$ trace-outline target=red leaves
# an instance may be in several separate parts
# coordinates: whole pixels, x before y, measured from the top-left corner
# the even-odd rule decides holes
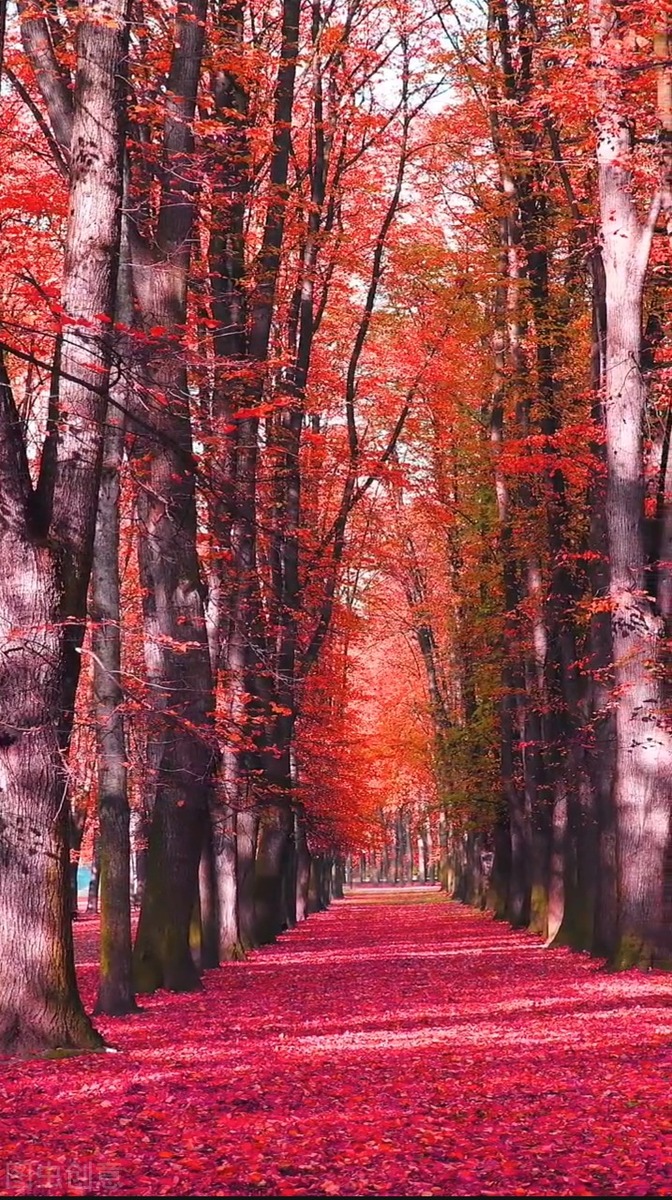
[[[532,934],[515,933],[432,892],[368,890],[310,920],[274,946],[207,975],[204,993],[182,996],[164,993],[143,1001],[143,1016],[100,1022],[122,1054],[9,1065],[0,1083],[0,1173],[8,1194],[37,1194],[194,1195],[669,1195],[672,1183],[669,1155],[670,977],[660,973],[607,976],[582,955],[545,950]],[[83,990],[89,1001],[95,996],[94,921],[76,923]]]

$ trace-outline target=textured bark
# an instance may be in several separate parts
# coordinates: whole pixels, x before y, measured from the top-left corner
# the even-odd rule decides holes
[[[97,495],[101,464],[109,361],[104,320],[113,318],[122,190],[123,68],[128,32],[125,3],[92,3],[79,23],[70,151],[70,196],[61,304],[71,319],[62,343],[58,421],[53,421],[43,455],[40,481],[33,493],[19,422],[6,373],[0,381],[0,533],[4,568],[0,586],[0,613],[3,628],[16,631],[2,641],[0,718],[0,789],[3,815],[0,832],[0,956],[3,966],[0,1000],[0,1052],[22,1054],[98,1047],[103,1043],[82,1010],[75,982],[71,932],[67,834],[60,752],[67,745],[74,704],[94,536]]]
[[[265,670],[270,648],[260,602],[257,554],[257,472],[259,448],[259,418],[254,410],[261,400],[266,379],[271,331],[289,193],[287,185],[291,143],[291,129],[298,44],[299,0],[284,0],[282,14],[281,52],[274,92],[273,139],[270,167],[271,190],[266,211],[260,251],[253,269],[253,281],[247,305],[243,303],[240,282],[242,258],[240,212],[232,213],[231,253],[219,253],[228,285],[224,296],[220,285],[216,299],[220,314],[234,318],[234,338],[218,344],[220,354],[244,358],[247,376],[238,389],[238,400],[248,412],[236,425],[235,450],[232,457],[235,511],[229,528],[219,539],[227,538],[232,551],[233,585],[229,609],[228,670],[229,711],[233,727],[238,730],[238,743],[224,748],[224,779],[228,806],[238,814],[239,862],[238,876],[240,937],[245,948],[259,943],[254,914],[254,879],[249,856],[256,844],[260,812],[250,812],[250,803],[268,798],[252,792],[249,773],[256,772],[256,793],[262,792],[260,775],[276,774],[273,761],[263,754],[273,740],[275,722],[270,715],[271,692]],[[272,860],[283,861],[283,854],[268,853],[261,868],[262,894],[271,886],[267,873]],[[262,898],[260,912],[266,938],[274,923]],[[232,400],[226,395],[221,402],[225,419]],[[249,315],[247,330],[241,325],[246,311]],[[245,106],[238,94],[237,107]]]
[[[207,727],[214,704],[205,632],[203,597],[195,545],[196,517],[186,374],[169,335],[179,338],[186,316],[186,293],[196,181],[193,166],[193,119],[204,41],[206,0],[179,0],[175,21],[174,47],[167,79],[159,215],[151,242],[130,225],[134,290],[145,329],[160,327],[169,332],[165,344],[155,342],[148,366],[150,396],[142,411],[145,438],[136,438],[130,449],[137,462],[139,553],[145,597],[146,644],[151,648],[148,672],[159,711],[171,709],[170,724],[156,749],[158,785],[151,829],[166,831],[168,847],[183,847],[176,859],[150,835],[146,880],[161,891],[167,876],[186,865],[192,896],[180,878],[173,892],[175,903],[189,906],[189,916],[176,912],[174,929],[168,930],[166,913],[154,931],[146,913],[162,913],[160,896],[149,896],[138,930],[137,963],[142,963],[143,985],[169,977],[174,985],[184,970],[175,968],[175,955],[183,964],[188,950],[187,935],[197,873],[201,839],[197,827],[204,817],[212,752],[191,730]],[[70,156],[72,172],[78,151],[68,119],[69,89],[53,52],[47,21],[31,12],[24,36],[57,141]],[[65,705],[66,724],[75,696],[71,685],[72,699]],[[73,648],[77,650],[77,627],[69,635]],[[166,646],[185,645],[182,656]],[[186,944],[176,951],[178,936],[184,936]],[[162,969],[162,954],[170,956]],[[146,437],[148,426],[155,436]]]
[[[166,331],[165,340],[154,338],[147,366],[150,388],[131,446],[137,482],[138,547],[149,673],[162,730],[157,756],[157,785],[150,833],[146,884],[133,957],[139,991],[164,986],[177,990],[198,986],[189,948],[189,928],[197,891],[198,871],[215,755],[211,730],[214,699],[205,616],[205,595],[196,548],[197,521],[187,372],[177,348],[186,319],[186,297],[197,183],[194,168],[193,118],[204,43],[205,0],[180,0],[175,20],[174,48],[168,75],[161,199],[153,246],[132,229],[133,284],[146,330],[158,327]]]
[[[245,250],[246,201],[250,183],[250,153],[247,123],[248,100],[244,56],[244,4],[238,0],[220,0],[218,22],[222,43],[226,48],[227,68],[212,72],[212,95],[222,131],[212,148],[212,219],[208,255],[213,317],[218,327],[213,336],[214,382],[210,404],[210,419],[213,435],[217,440],[217,454],[213,469],[222,486],[208,497],[211,544],[208,571],[208,614],[213,675],[226,663],[232,611],[232,581],[224,578],[231,551],[232,519],[230,493],[235,479],[238,424],[235,418],[236,407],[244,401],[245,386],[239,375],[247,352],[247,304]]]
[[[0,719],[0,796],[2,800],[2,820],[0,824],[0,944],[3,967],[0,988],[0,1053],[26,1056],[64,1047],[94,1048],[103,1044],[83,1011],[76,987],[70,917],[69,860],[67,837],[67,811],[62,804],[63,782],[56,729],[59,712],[63,645],[58,620],[60,592],[56,563],[48,548],[7,527],[4,495],[1,509],[3,569],[0,585],[0,609],[4,624],[21,632],[2,643]]]
[[[68,827],[68,835],[70,866],[70,879],[72,914],[75,920],[78,915],[78,870],[80,863],[81,848],[86,827],[88,812],[88,803],[79,801],[75,803],[69,802],[70,817]]]
[[[310,161],[310,200],[300,271],[288,326],[288,341],[293,357],[282,384],[286,399],[269,425],[270,457],[273,472],[272,511],[273,530],[270,542],[271,623],[276,635],[272,638],[275,714],[270,735],[272,759],[269,773],[274,775],[282,802],[279,810],[282,842],[275,855],[282,872],[280,881],[282,920],[290,928],[297,920],[297,876],[299,865],[290,804],[296,792],[296,768],[294,760],[295,724],[300,702],[299,655],[299,624],[302,606],[300,537],[302,514],[301,472],[301,443],[304,424],[305,396],[309,375],[313,342],[317,327],[315,308],[315,285],[331,143],[325,123],[320,37],[322,16],[320,0],[312,4],[312,35],[315,70],[313,89],[313,122]],[[294,42],[293,22],[298,24],[300,8],[286,10],[287,47]],[[287,85],[286,111],[290,114],[294,105]]]
[[[290,858],[293,839],[293,815],[288,806],[274,805],[264,809],[261,817],[255,867],[255,933],[259,944],[265,944],[274,940],[288,925],[285,890],[283,884],[285,875],[291,868]]]
[[[130,814],[131,858],[131,897],[133,906],[139,907],[141,903],[146,881],[147,865],[147,854],[149,834],[149,815],[145,809],[138,809],[134,808]]]
[[[305,824],[301,811],[295,814],[295,839],[297,851],[296,888],[296,917],[297,923],[307,918],[308,897],[310,874],[311,858],[306,837]],[[363,879],[363,872],[360,868],[360,883]]]
[[[522,739],[517,732],[519,706],[516,697],[523,691],[522,666],[519,656],[519,630],[516,612],[520,597],[520,569],[514,553],[511,502],[507,479],[501,467],[501,457],[504,440],[504,413],[507,379],[507,347],[506,316],[509,287],[509,222],[502,218],[499,231],[499,276],[495,294],[493,345],[493,397],[490,427],[499,528],[499,541],[504,597],[504,634],[502,652],[502,693],[500,703],[500,764],[503,797],[507,811],[509,840],[505,865],[496,865],[495,874],[507,869],[506,917],[515,927],[528,924],[530,908],[530,886],[527,853],[529,811],[519,781],[524,774],[520,752],[515,744]],[[501,862],[503,841],[501,837],[497,851]]]
[[[51,132],[66,162],[69,162],[74,119],[74,107],[69,74],[60,62],[56,54],[50,24],[46,16],[40,14],[40,8],[29,0],[19,0],[18,6],[23,44],[28,58],[31,62],[38,86],[46,105]],[[93,10],[104,11],[107,6],[101,3],[91,6]],[[109,6],[113,13],[120,11],[121,5],[115,4]]]
[[[174,757],[183,747],[177,742],[165,747],[162,765],[164,776],[159,788],[152,821],[147,881],[133,954],[133,971],[137,992],[148,993],[162,987],[174,991],[191,991],[201,986],[190,948],[190,929],[198,882],[198,874],[206,810],[192,803],[185,805],[184,796],[190,769]]]
[[[610,613],[603,611],[592,613],[589,635],[591,674],[587,700],[589,720],[594,731],[587,753],[588,769],[591,775],[595,802],[595,829],[598,869],[595,873],[595,903],[592,950],[597,956],[610,958],[615,948],[618,934],[618,921],[615,814],[612,799],[615,765],[616,731],[608,680],[612,676],[613,652]],[[591,568],[589,580],[594,597],[607,596],[609,588],[609,572],[605,493],[606,485],[606,462],[604,440],[600,436],[593,448],[593,454],[603,467],[603,475],[598,472],[589,490]],[[606,311],[604,267],[601,254],[593,253],[590,262],[592,301],[591,383],[594,395],[593,418],[598,431],[603,435],[605,422],[604,403],[606,332]]]
[[[494,912],[495,917],[503,919],[507,912],[508,891],[510,872],[509,862],[511,850],[511,843],[508,825],[508,814],[502,813],[496,819],[494,829],[494,859],[491,870],[486,898],[486,906]]]
[[[259,814],[256,808],[251,807],[240,811],[236,815],[237,867],[237,896],[239,937],[244,950],[252,949],[257,945],[255,915],[255,863],[259,826]]]
[[[643,426],[647,385],[638,365],[642,339],[642,295],[657,207],[643,220],[638,213],[633,192],[633,142],[618,67],[608,56],[622,35],[621,17],[607,0],[592,0],[590,7],[592,49],[603,69],[597,86],[599,106],[597,151],[606,302],[605,405],[607,475],[606,515],[609,549],[614,667],[616,751],[613,801],[616,821],[617,849],[618,935],[611,959],[616,966],[649,965],[672,960],[672,926],[666,906],[665,871],[670,838],[669,780],[672,773],[672,741],[663,717],[664,696],[660,676],[652,667],[660,657],[665,624],[646,591],[647,556],[643,526],[644,494]]]
[[[217,901],[217,936],[218,954],[221,962],[241,957],[243,953],[239,932],[238,917],[238,872],[236,834],[236,820],[233,811],[221,803],[212,812],[212,834],[214,878]]]
[[[580,950],[592,948],[595,901],[597,838],[594,789],[585,748],[586,685],[577,668],[578,650],[574,613],[578,587],[566,565],[568,549],[567,531],[571,526],[565,479],[554,448],[563,417],[555,371],[561,343],[549,293],[549,242],[545,198],[537,198],[523,215],[523,232],[526,244],[531,305],[535,321],[537,380],[541,412],[540,428],[545,437],[547,467],[544,473],[550,580],[543,606],[546,634],[540,686],[542,739],[547,779],[546,818],[542,841],[546,853],[545,920],[536,922],[537,931]],[[562,882],[557,876],[564,858]]]
[[[330,884],[331,862],[321,854],[311,856],[310,866],[308,892],[306,911],[308,915],[323,911],[328,907],[330,896]]]
[[[332,892],[335,899],[343,899],[344,895],[345,873],[344,863],[342,859],[338,857],[333,864],[333,877]]]
[[[96,1012],[120,1016],[135,1009],[131,972],[130,857],[130,813],[128,800],[124,720],[119,708],[124,698],[121,683],[121,625],[119,559],[120,537],[120,472],[123,459],[124,439],[125,383],[116,384],[113,395],[121,403],[108,414],[98,508],[91,589],[92,646],[94,657],[94,690],[98,755],[98,793],[101,927],[100,978]],[[121,266],[117,303],[117,319],[129,327],[132,321],[132,307],[128,269]]]
[[[163,727],[147,863],[147,877],[135,948],[136,963],[155,961],[149,977],[143,972],[142,988],[147,991],[150,977],[155,987],[162,986],[162,956],[180,935],[186,939],[181,957],[186,962],[189,921],[193,905],[215,750],[207,732],[212,723],[213,695],[204,613],[203,594],[196,552],[196,514],[193,480],[171,446],[153,446],[144,460],[150,477],[140,476],[144,486],[138,496],[139,536],[138,540],[145,618],[153,644],[150,677],[158,697]],[[174,966],[165,961],[165,978],[174,989],[178,985]],[[160,928],[153,929],[148,913],[160,915]],[[169,937],[166,924],[173,916],[176,925]],[[187,421],[183,414],[181,433],[187,436]],[[150,893],[157,887],[164,900]],[[133,452],[140,452],[137,439]],[[174,858],[167,844],[176,851]],[[185,870],[190,884],[182,877]],[[178,648],[188,643],[183,653]]]
[[[88,915],[97,915],[99,911],[100,871],[101,860],[100,859],[100,834],[97,830],[93,842],[90,872],[90,879],[88,889],[86,909]]]
[[[199,913],[201,930],[200,969],[216,968],[220,963],[219,944],[219,910],[215,869],[212,828],[208,821],[206,828],[199,867]]]

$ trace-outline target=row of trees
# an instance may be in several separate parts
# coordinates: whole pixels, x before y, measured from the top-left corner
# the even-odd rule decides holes
[[[177,6],[92,0],[74,8],[25,0],[5,37],[5,138],[15,121],[28,145],[27,157],[14,155],[2,199],[9,232],[3,323],[3,682],[0,751],[3,795],[1,933],[4,970],[0,1046],[10,1052],[101,1044],[76,995],[69,920],[68,857],[81,846],[84,817],[77,746],[95,754],[101,901],[101,1012],[131,1011],[135,992],[200,985],[193,949],[195,918],[201,968],[244,953],[300,919],[321,894],[364,819],[334,783],[336,749],[343,741],[349,598],[345,557],[347,533],[396,449],[426,357],[424,349],[397,374],[375,377],[370,362],[383,352],[372,332],[384,265],[427,103],[437,91],[422,48],[428,14],[358,1],[275,5],[179,0]],[[130,807],[143,896],[132,953],[129,901]]]
[[[6,1053],[100,1045],[74,985],[69,878],[89,818],[95,825],[101,872],[101,1012],[132,1012],[137,991],[199,987],[199,971],[272,939],[341,886],[344,857],[363,848],[382,861],[392,837],[403,875],[412,845],[462,899],[489,900],[500,915],[625,966],[669,960],[670,751],[666,703],[669,606],[669,428],[665,353],[668,181],[672,111],[667,14],[649,3],[494,0],[473,6],[430,0],[288,0],[260,7],[251,0],[90,0],[78,6],[21,0],[5,28],[0,121],[7,169],[0,187],[3,249],[0,432],[2,687],[0,694],[0,957],[3,962],[0,1046]],[[129,865],[141,906],[132,949]]]
[[[671,88],[667,6],[594,2],[584,5],[493,1],[475,15],[454,5],[442,18],[460,100],[437,120],[443,134],[439,179],[428,177],[427,189],[449,178],[453,280],[448,325],[461,344],[426,397],[420,451],[407,459],[410,503],[397,505],[405,554],[393,573],[424,667],[438,799],[448,818],[442,877],[455,895],[479,903],[487,884],[490,905],[515,925],[528,926],[553,942],[591,951],[619,967],[669,965],[672,945],[672,869],[669,692],[670,499],[668,322]],[[483,866],[494,850],[493,874],[485,880]],[[468,128],[469,155],[461,153]]]

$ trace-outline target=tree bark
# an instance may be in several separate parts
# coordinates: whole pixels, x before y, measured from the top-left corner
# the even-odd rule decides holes
[[[616,7],[605,0],[590,0],[591,45],[599,68],[597,153],[606,301],[605,402],[607,476],[606,511],[610,566],[610,592],[614,665],[616,751],[613,801],[616,821],[617,847],[618,935],[611,961],[618,967],[672,962],[672,927],[665,887],[665,871],[670,839],[669,781],[672,774],[672,740],[663,715],[664,699],[660,673],[654,668],[661,655],[664,625],[646,589],[647,556],[643,526],[644,496],[643,425],[647,385],[639,367],[642,333],[643,287],[659,199],[644,220],[637,211],[633,175],[633,137],[628,118],[616,45],[623,33]]]
[[[208,821],[206,829],[199,867],[199,912],[201,928],[201,969],[215,969],[220,964],[219,941],[219,909],[215,869],[212,828]]]
[[[238,920],[238,862],[235,813],[222,804],[218,804],[212,813],[214,878],[217,900],[217,939],[219,960],[225,961],[242,957],[244,952],[241,943]]]
[[[252,949],[258,944],[255,917],[255,864],[259,827],[259,813],[256,807],[250,807],[236,813],[237,875],[237,900],[239,937],[244,950]]]
[[[88,915],[97,915],[99,911],[100,871],[100,831],[96,830],[93,840],[90,874],[90,879],[88,889],[86,911]]]
[[[179,350],[186,317],[187,287],[194,219],[194,199],[198,184],[193,162],[194,142],[192,126],[203,52],[206,0],[180,0],[175,20],[174,48],[168,76],[161,197],[153,247],[132,229],[133,284],[145,327],[153,340],[148,364],[149,392],[143,412],[143,425],[135,424],[131,453],[137,477],[138,549],[149,653],[148,671],[162,726],[155,798],[150,832],[146,883],[134,951],[134,970],[139,991],[151,991],[162,986],[176,991],[200,986],[189,948],[189,935],[215,757],[212,727],[214,696],[205,617],[205,595],[196,548],[197,520],[187,370]],[[166,332],[155,336],[150,331],[157,328]]]
[[[113,317],[122,192],[123,76],[128,34],[126,0],[91,2],[77,29],[77,61],[70,152],[70,199],[67,225],[62,305],[70,320],[62,346],[58,413],[47,436],[37,490],[32,489],[20,424],[5,370],[0,383],[0,531],[4,569],[0,585],[1,626],[14,632],[3,637],[0,696],[0,790],[3,812],[0,837],[0,957],[3,964],[1,990],[0,1053],[26,1054],[101,1047],[102,1041],[81,1008],[75,978],[70,913],[67,819],[61,758],[71,728],[93,548],[98,487],[102,456],[109,362],[106,334]]]
[[[272,805],[263,810],[260,822],[255,868],[255,933],[260,945],[274,941],[280,932],[288,926],[288,915],[285,909],[285,898],[283,884],[284,876],[290,869],[289,855],[290,841],[293,845],[293,814],[287,805]]]
[[[119,563],[121,519],[120,506],[126,403],[131,384],[128,378],[120,377],[111,390],[116,404],[108,414],[99,496],[91,587],[92,646],[94,658],[94,691],[98,756],[98,796],[100,876],[100,979],[95,1011],[114,1016],[136,1011],[132,980],[132,947],[130,899],[130,814],[127,783],[127,754],[124,721],[120,708],[124,698],[121,683],[121,614]],[[117,293],[117,321],[130,329],[133,317],[127,226],[122,225],[121,256]],[[129,371],[130,352],[124,353],[124,342],[118,337],[117,346],[120,363]]]
[[[297,923],[306,919],[307,915],[311,859],[306,836],[305,823],[302,812],[297,811],[295,815],[295,834],[297,861],[296,880],[296,917]],[[360,883],[363,878],[363,873],[360,868]]]

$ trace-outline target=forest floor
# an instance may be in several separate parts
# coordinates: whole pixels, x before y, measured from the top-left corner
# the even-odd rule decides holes
[[[672,1195],[672,978],[661,973],[612,975],[581,954],[543,948],[539,940],[444,899],[435,889],[360,889],[250,958],[206,975],[204,992],[185,996],[162,993],[144,1001],[142,1016],[98,1022],[119,1053],[8,1065],[0,1081],[0,1195],[207,1195]],[[82,990],[88,1004],[95,997],[95,920],[83,919],[76,924]]]

